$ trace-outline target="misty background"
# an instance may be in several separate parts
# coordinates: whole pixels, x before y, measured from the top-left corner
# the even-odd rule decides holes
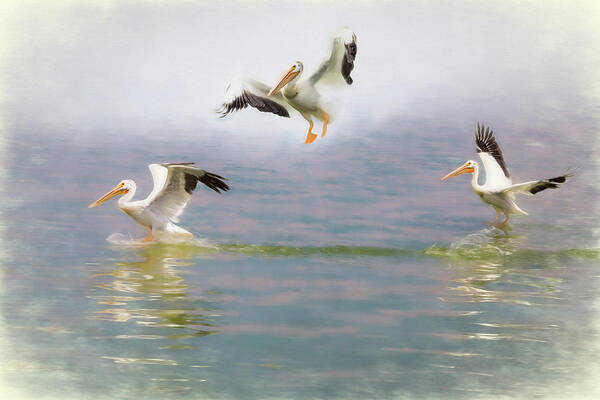
[[[39,397],[40,388],[59,399],[69,394],[139,398],[140,392],[164,399],[163,384],[177,396],[178,385],[189,385],[188,395],[309,398],[426,397],[550,397],[556,393],[591,398],[598,393],[598,222],[598,139],[600,104],[600,7],[596,1],[379,1],[90,1],[3,1],[0,5],[0,339],[0,384]],[[199,187],[182,218],[182,226],[224,247],[213,255],[200,249],[152,246],[141,250],[112,246],[105,239],[114,232],[141,238],[144,231],[110,204],[89,211],[86,206],[125,177],[136,180],[139,199],[150,193],[152,181],[146,164],[166,161],[196,161],[200,167],[227,177],[233,190],[221,196]],[[310,74],[329,53],[332,37],[343,26],[357,34],[358,52],[351,86],[323,93],[335,117],[326,137],[304,146],[307,124],[296,112],[284,119],[249,108],[219,120],[217,113],[229,81],[240,73],[272,85],[287,66],[299,59]],[[476,159],[472,129],[477,120],[492,126],[515,180],[546,178],[577,167],[577,175],[561,189],[518,200],[530,216],[514,219],[512,235],[491,238],[484,229],[495,213],[474,195],[465,176],[441,183],[439,178],[469,159]],[[202,359],[211,367],[196,369]],[[154,359],[174,362],[156,366]],[[192,337],[178,337],[182,329]]]
[[[6,2],[2,7],[2,111],[4,123],[19,129],[35,129],[38,136],[61,135],[84,141],[102,135],[176,136],[178,130],[193,134],[200,142],[218,135],[223,140],[239,136],[268,137],[268,142],[301,141],[305,123],[297,114],[288,120],[247,109],[220,122],[213,111],[221,104],[227,83],[240,72],[271,84],[292,61],[303,60],[306,73],[311,73],[328,54],[333,34],[344,25],[357,32],[359,51],[353,87],[340,91],[344,107],[339,111],[328,142],[388,123],[415,118],[440,125],[439,136],[457,134],[443,127],[469,129],[475,120],[487,121],[501,131],[514,127],[514,121],[526,117],[535,129],[552,129],[563,120],[576,118],[582,111],[572,105],[598,102],[598,8],[593,2],[355,2],[228,1],[215,3],[186,1],[78,2]]]

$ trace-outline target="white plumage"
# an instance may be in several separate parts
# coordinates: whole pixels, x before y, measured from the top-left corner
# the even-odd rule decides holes
[[[502,229],[507,225],[511,214],[528,215],[516,204],[515,197],[516,192],[532,195],[549,188],[557,188],[573,175],[569,173],[554,178],[537,180],[518,184],[514,184],[504,160],[501,149],[497,143],[491,129],[477,123],[475,129],[475,136],[476,148],[485,170],[486,180],[481,186],[478,181],[479,173],[479,165],[476,161],[470,160],[442,178],[442,181],[454,176],[466,173],[473,173],[471,184],[473,189],[483,202],[491,206],[496,210],[497,214],[494,225]],[[497,223],[502,212],[506,217],[501,223]]]
[[[176,225],[188,202],[199,181],[218,193],[229,190],[229,186],[224,182],[225,178],[198,168],[192,163],[165,163],[163,164],[150,164],[148,168],[152,174],[154,185],[153,189],[145,200],[132,201],[136,191],[136,183],[132,180],[124,180],[96,201],[89,205],[89,208],[95,207],[118,195],[123,195],[118,202],[118,207],[150,232],[145,241],[151,241],[157,233],[165,232],[192,236],[190,232]]]
[[[356,35],[348,29],[344,29],[335,36],[331,53],[314,73],[305,79],[300,79],[304,68],[302,62],[297,61],[286,71],[275,85],[271,87],[259,81],[250,78],[238,77],[231,81],[227,87],[223,106],[218,110],[222,118],[230,113],[250,106],[262,112],[269,112],[284,117],[289,117],[289,110],[296,109],[308,123],[309,127],[305,143],[311,143],[318,137],[312,131],[314,125],[313,117],[324,122],[321,136],[326,135],[327,127],[331,117],[324,109],[320,102],[320,95],[316,86],[327,84],[332,85],[341,83],[352,84],[353,80],[350,74],[354,67],[354,63],[357,52]]]

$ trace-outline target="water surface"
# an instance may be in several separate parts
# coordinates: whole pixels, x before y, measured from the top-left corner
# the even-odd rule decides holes
[[[141,2],[123,5],[16,7],[6,17],[9,36],[2,65],[1,134],[0,360],[2,390],[15,398],[163,399],[368,398],[596,398],[598,394],[600,259],[596,230],[598,226],[596,148],[598,131],[597,40],[593,5],[569,8],[558,3],[542,8],[408,3],[366,4],[292,5],[229,3],[219,6]],[[303,146],[305,123],[298,115],[286,120],[246,110],[223,121],[214,114],[227,80],[241,70],[268,81],[298,57],[315,66],[320,58],[309,50],[325,50],[332,20],[354,28],[360,40],[353,87],[346,90],[327,137]],[[197,234],[197,243],[131,245],[145,233],[111,203],[89,211],[86,205],[124,178],[135,179],[140,197],[151,190],[150,162],[196,161],[200,167],[228,177],[232,190],[222,196],[199,187],[182,219],[182,225]],[[473,194],[466,176],[440,183],[440,177],[475,155],[472,128],[477,120],[492,124],[515,179],[548,177],[579,166],[577,176],[560,190],[544,192],[518,203],[532,215],[514,219],[508,235],[487,226],[496,214]],[[246,17],[254,9],[271,16],[271,24],[255,24]],[[264,43],[272,31],[291,39],[287,44]]]

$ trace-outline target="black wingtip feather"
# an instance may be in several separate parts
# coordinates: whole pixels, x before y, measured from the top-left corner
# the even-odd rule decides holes
[[[557,177],[548,179],[549,182],[558,183],[562,183],[566,182],[567,179],[566,176],[561,176]]]
[[[561,184],[566,182],[569,178],[573,176],[573,173],[570,172],[560,176],[541,181],[529,190],[530,194],[535,194],[544,190],[548,189],[552,189],[559,188]]]
[[[348,85],[350,85],[354,82],[350,75],[354,67],[354,63],[357,52],[357,46],[354,41],[345,45],[346,51],[343,58],[342,63],[341,72],[343,77]]]
[[[493,130],[488,126],[486,126],[477,122],[475,129],[475,139],[477,152],[481,152],[488,153],[493,156],[503,171],[506,177],[509,178],[510,174],[503,158],[502,152],[493,134]]]
[[[230,111],[229,112],[228,106],[227,104],[223,104],[223,105],[214,111],[218,114],[219,114],[219,118],[223,118],[228,115]]]
[[[235,111],[246,108],[249,105],[262,112],[269,112],[284,117],[289,118],[289,113],[285,107],[273,100],[259,96],[245,90],[242,94],[229,103],[225,103],[218,109],[216,111],[220,116],[222,118]]]
[[[221,191],[229,191],[230,187],[224,182],[225,178],[219,175],[210,172],[206,172],[204,175],[197,179],[211,189],[218,193],[221,193]]]
[[[289,114],[285,107],[274,101],[265,97],[258,96],[252,93],[245,91],[242,96],[241,100],[245,102],[244,106],[249,105],[257,109],[262,112],[268,112],[284,117],[289,117]]]
[[[530,189],[530,193],[535,195],[537,193],[547,189],[554,189],[559,187],[559,184],[550,182],[548,181],[544,181]]]

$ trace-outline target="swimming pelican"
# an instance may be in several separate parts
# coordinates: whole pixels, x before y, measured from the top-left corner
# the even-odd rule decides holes
[[[333,39],[333,48],[330,56],[323,61],[318,70],[304,80],[300,79],[303,69],[303,62],[297,61],[286,70],[278,82],[272,87],[251,78],[236,78],[227,86],[225,100],[221,108],[217,111],[223,117],[234,111],[245,108],[249,105],[262,112],[270,112],[283,117],[289,117],[288,105],[297,110],[309,124],[308,132],[305,143],[311,143],[318,137],[312,131],[314,125],[312,117],[324,122],[321,137],[325,136],[331,117],[323,108],[320,103],[320,95],[315,85],[327,83],[333,84],[346,82],[349,86],[354,82],[350,75],[354,67],[354,63],[357,52],[356,36],[350,29],[344,29]]]
[[[218,193],[229,190],[229,186],[224,182],[225,178],[198,168],[192,163],[164,163],[162,164],[150,164],[148,168],[152,174],[154,187],[152,191],[145,200],[132,201],[136,190],[135,181],[127,179],[122,181],[116,186],[97,200],[89,205],[89,209],[95,207],[118,195],[125,195],[118,200],[118,207],[142,226],[150,232],[142,241],[152,241],[155,235],[163,232],[193,237],[191,233],[175,224],[186,206],[199,181]]]
[[[533,195],[546,189],[554,189],[559,187],[571,177],[573,173],[568,173],[554,178],[530,181],[513,185],[510,174],[507,168],[500,148],[496,141],[492,130],[478,123],[475,128],[475,136],[476,148],[485,169],[486,181],[482,186],[478,184],[479,169],[479,162],[470,160],[442,178],[442,182],[454,176],[466,173],[473,173],[471,184],[473,189],[483,202],[493,207],[497,213],[496,218],[492,224],[500,229],[504,229],[508,223],[511,214],[524,215],[529,215],[515,203],[515,193],[523,193],[529,195]],[[505,218],[502,222],[496,223],[504,212]]]

